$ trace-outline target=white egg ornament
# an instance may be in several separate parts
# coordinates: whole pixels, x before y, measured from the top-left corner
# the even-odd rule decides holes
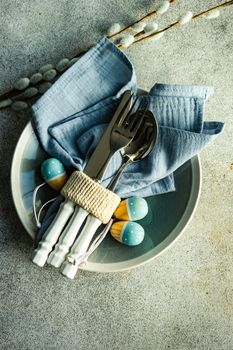
[[[63,187],[67,179],[67,176],[66,171],[63,165],[58,159],[54,158],[49,158],[42,163],[41,168],[41,173],[44,179],[49,186],[55,190],[58,191]]]
[[[148,212],[148,205],[145,199],[141,197],[134,196],[120,202],[119,206],[115,209],[114,215],[118,220],[135,221],[140,220],[146,216]]]
[[[145,235],[143,227],[139,224],[135,222],[125,221],[119,221],[114,223],[111,227],[110,232],[113,238],[117,240],[119,242],[126,245],[131,246],[136,246],[140,244],[143,240]]]

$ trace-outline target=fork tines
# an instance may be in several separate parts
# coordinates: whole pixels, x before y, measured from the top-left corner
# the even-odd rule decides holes
[[[130,129],[132,130],[134,129],[134,125],[138,122],[139,116],[141,120],[142,118],[143,120],[147,107],[148,103],[147,100],[141,100],[138,105],[135,111],[134,110],[138,100],[138,96],[137,96],[127,116],[124,120],[124,126],[127,127],[130,125]]]

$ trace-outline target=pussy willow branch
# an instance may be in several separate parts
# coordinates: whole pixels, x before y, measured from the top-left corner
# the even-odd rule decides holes
[[[15,101],[20,100],[22,96],[24,99],[27,97],[23,96],[23,90],[18,90],[14,88],[13,89],[7,92],[0,96],[0,101],[2,101],[9,98],[9,99],[14,98]],[[39,83],[33,85],[31,84],[30,83],[28,87],[34,87],[38,88],[41,83],[41,80]],[[53,83],[58,77],[57,75],[55,79],[51,81]],[[3,107],[6,108],[8,107]],[[30,99],[29,97],[28,99]]]
[[[173,23],[161,30],[151,34],[143,37],[133,42],[132,45],[140,43],[149,39],[155,37],[161,33],[163,33],[173,28],[180,26],[182,26],[183,25],[178,22],[180,21],[177,21]],[[209,13],[210,13],[218,9],[231,6],[232,4],[233,6],[233,0],[232,0],[224,3],[211,8],[193,16],[191,20],[191,21],[203,17]],[[122,48],[122,45],[118,45],[118,48]],[[141,32],[142,35],[145,32]]]
[[[137,44],[141,42],[142,42],[154,37],[159,34],[169,30],[176,27],[181,26],[181,25],[178,20],[165,28],[161,30],[151,34],[138,39],[131,44]],[[193,16],[191,20],[195,20],[202,17],[215,10],[233,5],[233,0],[231,0],[202,12]],[[12,90],[0,96],[0,101],[2,101],[9,98],[15,100],[13,101],[18,100],[21,98],[23,91],[15,90],[17,89],[12,89]],[[151,15],[152,11],[151,13],[145,16],[136,22],[134,23],[137,23],[141,21]],[[58,73],[54,80],[50,82],[54,82],[63,73]],[[35,86],[35,87],[39,86],[40,83],[39,83],[35,85],[30,84],[29,87],[31,86]],[[86,52],[82,52],[81,54],[74,56],[77,57],[81,56]],[[121,49],[123,47],[120,45],[117,46]],[[27,101],[30,101],[30,98],[27,98]],[[9,108],[7,107],[3,107],[2,109],[5,108]],[[175,2],[175,0],[173,1],[169,1],[171,2]]]
[[[155,10],[147,14],[138,20],[121,29],[121,30],[111,35],[107,36],[108,39],[112,39],[114,37],[127,31],[133,27],[133,25],[143,22],[147,19],[151,17],[153,17],[157,16],[157,11]],[[171,4],[176,2],[178,0],[169,0],[169,1]]]
[[[14,99],[14,101],[20,100],[23,96],[24,100],[26,98],[29,102],[30,98],[29,96],[28,98],[24,96],[23,95],[24,90],[18,90],[14,88],[13,89],[7,92],[2,95],[0,95],[0,101],[2,101],[9,98],[10,99]],[[41,86],[39,85],[45,81],[41,81],[36,84],[32,84],[30,83],[27,88],[34,87],[39,88],[37,87]],[[49,82],[53,83],[64,73],[62,72],[57,72],[57,76]],[[81,57],[84,53],[85,55],[85,51],[80,52],[80,53],[70,59]],[[4,107],[0,109],[7,108],[9,107]]]
[[[192,18],[193,20],[198,18],[201,17],[202,17],[211,12],[217,9],[227,7],[233,5],[233,0],[229,1],[228,1],[222,4],[216,6],[210,9],[196,15]]]

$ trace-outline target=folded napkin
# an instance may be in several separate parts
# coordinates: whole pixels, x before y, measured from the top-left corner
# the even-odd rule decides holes
[[[112,116],[124,91],[129,89],[136,94],[138,90],[134,68],[129,59],[108,40],[104,37],[98,44],[93,47],[56,81],[52,87],[33,105],[33,119],[40,142],[49,155],[57,158],[67,167],[83,170],[90,156]],[[213,88],[198,86],[155,84],[147,95],[138,98],[147,100],[149,109],[153,112],[157,119],[159,127],[158,138],[155,146],[149,156],[143,160],[127,167],[118,184],[115,192],[123,198],[133,195],[148,196],[167,192],[175,190],[173,172],[185,162],[199,152],[213,140],[223,130],[223,122],[204,122],[203,118],[205,102],[211,93]],[[121,163],[121,158],[119,153],[112,158],[102,185],[107,185]],[[62,199],[60,197],[52,206],[46,215],[44,223],[39,233],[40,237],[52,219]]]
[[[129,60],[115,45],[104,37],[98,44],[93,47],[56,81],[54,85],[33,105],[33,119],[41,143],[48,154],[59,159],[65,166],[83,170],[90,156],[112,116],[124,91],[130,89],[136,94],[137,90],[136,77],[133,65]],[[199,152],[223,130],[223,122],[204,122],[203,118],[205,102],[211,93],[213,88],[198,86],[155,84],[147,95],[138,98],[148,100],[148,108],[153,112],[157,119],[159,127],[158,140],[150,155],[145,159],[127,167],[116,189],[116,193],[123,197],[134,195],[148,196],[175,190],[173,172],[186,161]],[[121,158],[118,152],[114,157],[108,168],[103,185],[106,186],[120,164]]]

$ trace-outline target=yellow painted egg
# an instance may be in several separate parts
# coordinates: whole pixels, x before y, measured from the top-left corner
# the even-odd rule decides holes
[[[134,196],[129,198],[122,201],[116,209],[114,213],[114,215],[117,219],[122,220],[129,220],[134,221],[139,220],[143,218],[147,215],[148,211],[148,205],[145,199],[141,197]]]
[[[44,179],[49,186],[55,190],[58,191],[63,187],[67,179],[67,176],[66,171],[63,165],[58,159],[54,158],[49,158],[42,163],[41,168],[41,172]]]
[[[113,238],[114,238],[119,242],[129,246],[135,246],[139,244],[143,241],[145,233],[143,227],[139,224],[135,222],[127,221],[119,221],[114,223],[111,227],[110,232]]]

